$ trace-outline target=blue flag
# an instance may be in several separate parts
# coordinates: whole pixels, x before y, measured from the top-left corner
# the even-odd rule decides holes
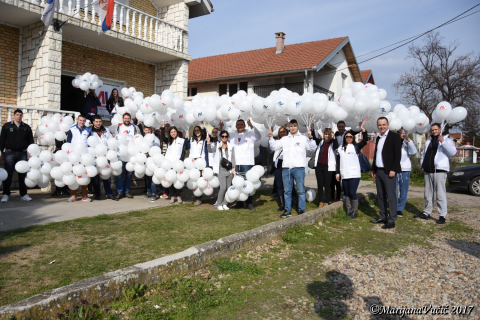
[[[44,23],[48,27],[51,23],[53,19],[55,10],[56,0],[47,0],[47,2],[45,5],[44,11],[41,17],[41,19]]]

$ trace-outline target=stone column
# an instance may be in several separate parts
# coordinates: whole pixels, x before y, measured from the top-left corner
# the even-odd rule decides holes
[[[21,74],[20,101],[20,105],[29,107],[33,107],[55,109],[60,109],[61,79],[62,47],[62,36],[61,32],[55,32],[52,25],[47,27],[40,21],[23,28],[22,49]]]
[[[167,89],[171,90],[174,94],[179,95],[182,99],[186,100],[188,93],[188,60],[178,59],[180,60],[171,61],[157,64],[157,72],[156,77],[157,85],[155,89],[155,92],[160,95],[163,91]]]

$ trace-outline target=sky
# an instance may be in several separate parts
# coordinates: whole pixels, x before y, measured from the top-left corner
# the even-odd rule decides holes
[[[240,1],[226,0],[211,0],[214,10],[210,15],[189,19],[189,53],[193,59],[208,56],[271,47],[275,46],[275,32],[286,32],[285,45],[339,37],[348,36],[358,62],[388,50],[393,47],[361,57],[361,55],[424,32],[438,26],[480,3],[480,1],[460,0],[450,1],[416,0],[386,1],[374,0],[364,1],[342,0],[331,1],[319,0],[298,0],[294,1],[278,0],[244,0]],[[359,65],[361,70],[371,69],[377,86],[388,91],[387,99],[394,105],[399,102],[393,87],[400,74],[407,71],[415,65],[413,59],[407,59],[408,44],[392,52]],[[438,29],[446,44],[455,40],[460,42],[458,54],[473,52],[480,53],[480,12],[471,16]],[[422,43],[421,37],[413,43],[418,45]],[[470,13],[480,10],[480,6],[468,12]]]

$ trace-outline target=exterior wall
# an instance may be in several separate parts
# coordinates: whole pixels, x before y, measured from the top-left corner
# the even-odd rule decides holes
[[[96,74],[100,77],[112,79],[126,82],[128,87],[135,87],[137,91],[143,92],[145,96],[153,95],[155,87],[155,65],[111,53],[64,41],[62,51],[63,57],[62,66],[62,70],[69,71],[81,74],[88,72]]]
[[[136,9],[140,10],[148,14],[153,16],[157,16],[157,9],[155,5],[149,0],[129,0],[129,6]]]
[[[314,77],[314,83],[335,93],[335,95],[339,95],[341,91],[342,87],[342,73],[347,75],[346,82],[345,86],[350,86],[354,82],[353,77],[348,67],[348,63],[345,55],[342,49],[328,62],[335,67],[337,72],[334,72],[335,70],[327,68],[320,70]]]
[[[43,108],[60,109],[60,83],[62,56],[62,37],[61,33],[54,32],[53,26],[45,27],[42,21],[40,21],[22,29],[22,53],[21,70],[20,105]]]
[[[161,92],[167,89],[171,90],[173,93],[178,95],[184,99],[188,98],[187,97],[188,81],[188,61],[180,59],[180,60],[173,61],[157,64],[157,70],[156,77],[157,81],[155,90],[157,94],[161,94]]]
[[[19,41],[20,37],[20,29],[0,24],[0,34],[2,35],[0,41],[0,104],[17,105],[17,90],[18,68]],[[2,109],[2,122],[7,121],[7,109]]]

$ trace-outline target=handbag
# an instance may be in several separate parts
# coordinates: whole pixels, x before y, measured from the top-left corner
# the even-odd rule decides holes
[[[267,172],[269,175],[273,174],[276,168],[275,167],[275,163],[279,158],[283,152],[283,150],[282,150],[277,157],[273,162],[269,163],[267,170]]]
[[[362,153],[360,151],[356,145],[355,144],[355,148],[358,156],[361,172],[362,173],[370,172],[371,168],[370,164],[366,156]]]
[[[232,170],[233,167],[232,162],[227,159],[223,157],[223,148],[221,148],[222,159],[221,160],[220,165],[225,169],[228,171]]]
[[[316,153],[318,149],[318,147],[322,147],[319,145],[313,155],[308,162],[307,166],[311,169],[315,169],[315,165]],[[321,157],[321,155],[318,156]]]

